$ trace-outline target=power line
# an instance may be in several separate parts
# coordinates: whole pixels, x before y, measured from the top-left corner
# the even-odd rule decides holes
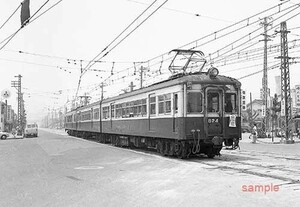
[[[174,12],[176,12],[189,15],[196,17],[201,17],[210,19],[218,21],[227,22],[232,22],[227,20],[226,20],[213,17],[199,14],[199,13],[186,12],[186,11],[170,8],[166,7],[162,7],[162,9],[168,10]],[[127,0],[127,1],[135,3],[144,5],[148,5],[149,4],[141,2],[132,0]]]
[[[118,35],[99,53],[88,63],[84,70],[84,71],[89,67],[91,63],[95,61],[98,57],[110,47],[122,34],[124,34],[125,31],[135,23],[133,22],[135,22],[148,10],[158,1],[156,0],[150,4],[146,9],[131,22],[122,32]]]
[[[274,15],[280,13],[294,6],[294,5],[287,8],[287,9],[281,10],[281,6],[285,4],[290,1],[286,1],[279,4],[269,8],[261,12],[255,14],[247,18],[241,20],[233,24],[223,28],[215,32],[209,34],[205,36],[193,41],[186,44],[182,46],[178,47],[180,49],[188,47],[190,47],[190,49],[194,49],[202,46],[209,43],[221,38],[229,35],[240,30],[256,23],[260,21],[259,19],[251,23],[250,20],[253,19],[258,16],[275,9],[279,7],[279,11],[274,12],[272,15]],[[169,51],[158,56],[156,56],[146,61],[144,61],[137,65],[137,67],[141,65],[141,63],[150,62],[155,60],[156,59],[161,59],[165,56],[169,56]],[[244,24],[243,26],[238,29],[231,31],[228,32],[220,36],[216,35],[220,33],[240,24]],[[206,41],[206,42],[199,45],[198,42],[201,40],[207,39],[210,38],[210,40]],[[162,62],[160,60],[155,63],[150,65],[153,66]],[[172,59],[171,58],[171,57],[168,58],[164,61]],[[196,45],[196,47],[191,47],[191,45]],[[124,70],[129,70],[130,68],[126,69]]]
[[[21,6],[23,4],[21,3],[15,10],[8,18],[1,26],[0,29],[1,30],[4,26],[11,18],[17,11]]]
[[[98,60],[97,58],[105,51],[106,51],[108,47],[107,47],[103,50],[94,58],[93,57],[93,61],[97,59],[97,60],[98,61],[102,59],[104,57],[115,48],[122,42],[131,34],[138,28],[149,18],[159,9],[169,0],[165,0],[162,4],[149,15],[130,32],[115,45],[107,52],[101,57]],[[89,67],[93,66],[95,63],[91,64],[88,64],[82,72],[81,76],[80,76],[78,84],[78,88],[79,88],[81,80],[82,77]],[[126,27],[126,29],[121,33],[123,34],[125,30],[130,27],[134,22],[148,10],[157,0],[155,0],[147,9],[143,11],[141,15],[138,16],[130,25],[130,26]],[[78,93],[78,89],[76,92],[75,98],[76,100]],[[119,39],[118,38],[115,38],[113,41],[113,42],[117,40],[115,39]],[[121,35],[117,36],[119,37]],[[112,42],[111,44],[109,45],[113,44]]]
[[[40,15],[33,19],[34,16],[50,1],[48,0],[28,19],[27,24],[32,23],[32,21],[34,21],[40,17],[41,15],[45,13],[51,9],[55,6],[63,0],[61,0],[59,1],[53,5],[45,11]],[[5,40],[6,42],[0,49],[1,51],[14,37],[25,25],[26,24],[22,25],[21,26],[15,33],[14,33],[8,37],[3,41],[0,44],[2,44]]]

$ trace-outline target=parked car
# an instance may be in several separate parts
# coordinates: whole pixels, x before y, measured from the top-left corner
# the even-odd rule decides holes
[[[0,139],[5,140],[9,135],[7,132],[0,131]]]
[[[38,137],[38,128],[37,124],[33,123],[35,124],[27,124],[25,128],[24,135],[25,138],[32,136],[33,137]]]

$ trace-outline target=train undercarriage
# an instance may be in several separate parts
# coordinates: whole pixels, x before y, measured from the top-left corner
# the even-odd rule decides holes
[[[187,139],[183,140],[171,139],[160,138],[131,136],[114,134],[107,134],[92,132],[69,130],[66,132],[71,136],[79,137],[80,138],[94,140],[101,143],[110,144],[119,147],[124,147],[155,150],[159,153],[164,156],[175,156],[182,159],[188,158],[194,155],[198,155],[203,154],[210,158],[214,158],[216,155],[220,155],[220,152],[223,146],[223,139],[214,137],[213,139],[207,140],[203,140]],[[234,149],[238,147],[238,143],[233,139],[229,139],[224,142],[226,146],[232,146]]]

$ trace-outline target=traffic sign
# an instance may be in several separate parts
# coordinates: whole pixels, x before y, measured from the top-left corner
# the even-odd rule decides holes
[[[9,90],[6,89],[2,91],[1,94],[2,98],[7,99],[9,98],[11,94]]]

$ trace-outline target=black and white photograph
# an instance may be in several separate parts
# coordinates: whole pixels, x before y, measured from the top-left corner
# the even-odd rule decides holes
[[[291,207],[300,205],[300,0],[255,0],[249,1],[229,0],[225,1],[171,0],[0,0],[0,207],[228,207]]]

